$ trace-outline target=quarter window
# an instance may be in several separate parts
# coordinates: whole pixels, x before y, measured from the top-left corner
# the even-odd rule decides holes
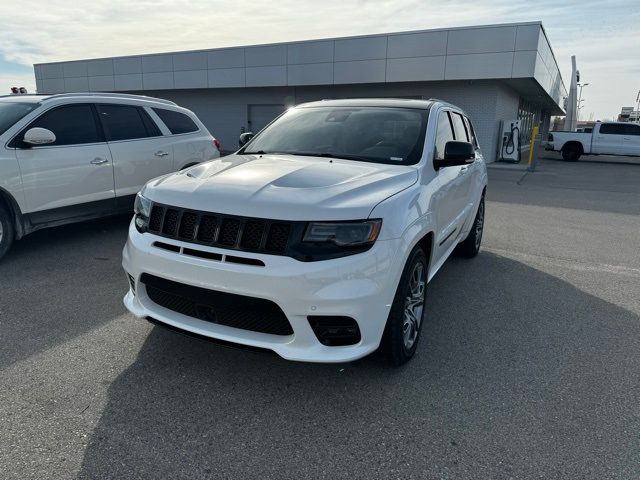
[[[104,141],[97,127],[92,109],[89,104],[75,104],[55,108],[46,112],[27,127],[21,134],[20,139],[28,129],[36,127],[44,128],[53,132],[56,137],[56,141],[50,145],[71,145],[93,143]]]
[[[136,139],[151,137],[160,135],[160,131],[148,116],[146,112],[140,107],[125,105],[101,105],[96,106],[109,141],[114,141]]]
[[[435,147],[434,158],[438,160],[443,160],[446,143],[454,140],[454,137],[450,120],[447,112],[444,111],[439,114],[435,143]]]
[[[194,132],[200,130],[193,120],[188,116],[179,112],[157,108],[153,108],[153,110],[165,124],[172,134],[180,134]]]

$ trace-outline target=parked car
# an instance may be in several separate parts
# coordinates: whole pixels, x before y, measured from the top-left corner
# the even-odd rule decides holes
[[[454,250],[469,258],[479,252],[484,223],[484,199],[487,182],[485,163],[468,116],[458,107],[436,100],[362,99],[313,102],[287,110],[233,155],[151,181],[137,197],[134,216],[123,253],[123,264],[131,285],[123,303],[135,315],[180,331],[221,341],[273,350],[286,359],[316,362],[343,362],[358,359],[376,350],[381,342],[395,365],[403,364],[414,355],[423,323],[427,284]]]
[[[134,95],[77,93],[54,95],[13,95],[0,98],[0,259],[8,251],[13,241],[41,228],[79,221],[130,211],[136,194],[149,179],[219,157],[220,144],[192,112],[166,100]]]
[[[620,122],[598,122],[590,132],[586,132],[554,131],[549,133],[546,148],[544,149],[561,152],[564,159],[570,161],[576,161],[583,155],[606,155],[629,156],[640,156],[640,125],[636,124]]]

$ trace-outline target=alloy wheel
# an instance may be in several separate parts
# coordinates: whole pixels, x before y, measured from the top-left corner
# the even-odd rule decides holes
[[[484,221],[484,201],[481,201],[478,209],[475,227],[475,247],[477,251],[480,247],[482,237]]]
[[[426,284],[425,273],[425,268],[422,262],[418,262],[414,265],[409,282],[409,289],[405,301],[403,328],[403,338],[405,350],[408,350],[412,348],[417,338],[422,320],[424,311],[425,291]]]

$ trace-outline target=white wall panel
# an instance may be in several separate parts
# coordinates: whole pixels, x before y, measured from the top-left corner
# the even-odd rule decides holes
[[[429,32],[408,34],[396,35],[390,35],[388,39],[388,49],[387,54],[388,58],[411,57],[437,56],[446,54],[447,38],[447,31],[439,31],[437,32]]]
[[[103,76],[96,76],[88,77],[88,86],[89,91],[96,92],[109,92],[115,90],[115,83],[113,75],[107,75]]]
[[[385,81],[386,69],[386,60],[366,60],[364,61],[340,62],[335,63],[334,68],[334,83],[339,84],[362,83],[379,83]]]
[[[113,58],[114,68],[114,73],[117,75],[135,74],[142,73],[142,61],[141,57],[123,57],[119,58]]]
[[[291,65],[287,66],[288,74],[287,81],[288,85],[312,85],[333,84],[334,69],[334,63],[313,63],[315,64]]]
[[[387,59],[387,67],[386,82],[392,82],[423,81],[442,80],[445,78],[445,56],[433,56],[429,57],[405,58]]]
[[[221,68],[223,69],[208,70],[208,86],[213,88],[245,87],[245,68]]]
[[[333,62],[334,45],[334,41],[315,41],[311,42],[307,42],[291,44],[287,46],[287,64],[320,63]]]
[[[335,40],[335,62],[344,61],[359,60],[378,59],[382,59],[386,58],[387,36],[379,36],[375,37],[370,37]]]
[[[492,27],[480,28],[456,29],[449,31],[448,39],[447,52],[448,55],[457,54],[485,53],[513,51],[515,47],[516,29],[515,25],[508,27]]]
[[[506,52],[502,53],[494,53],[459,55],[451,55],[447,56],[445,79],[449,80],[464,79],[483,79],[510,78],[513,64],[513,52]]]

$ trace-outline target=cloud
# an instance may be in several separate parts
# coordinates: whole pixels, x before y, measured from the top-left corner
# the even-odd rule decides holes
[[[593,79],[586,110],[593,107],[599,115],[612,115],[638,87],[633,71],[640,46],[640,11],[637,0],[575,0],[560,2],[556,0],[539,0],[532,10],[530,2],[522,0],[447,1],[435,0],[330,0],[318,1],[290,0],[241,2],[226,0],[93,0],[89,9],[82,2],[63,0],[21,0],[19,8],[12,8],[10,15],[3,15],[0,37],[0,53],[8,60],[28,65],[41,62],[241,45],[443,27],[537,20],[543,20],[567,85],[571,54],[576,54],[583,77]],[[611,76],[615,77],[616,92],[610,92]]]

